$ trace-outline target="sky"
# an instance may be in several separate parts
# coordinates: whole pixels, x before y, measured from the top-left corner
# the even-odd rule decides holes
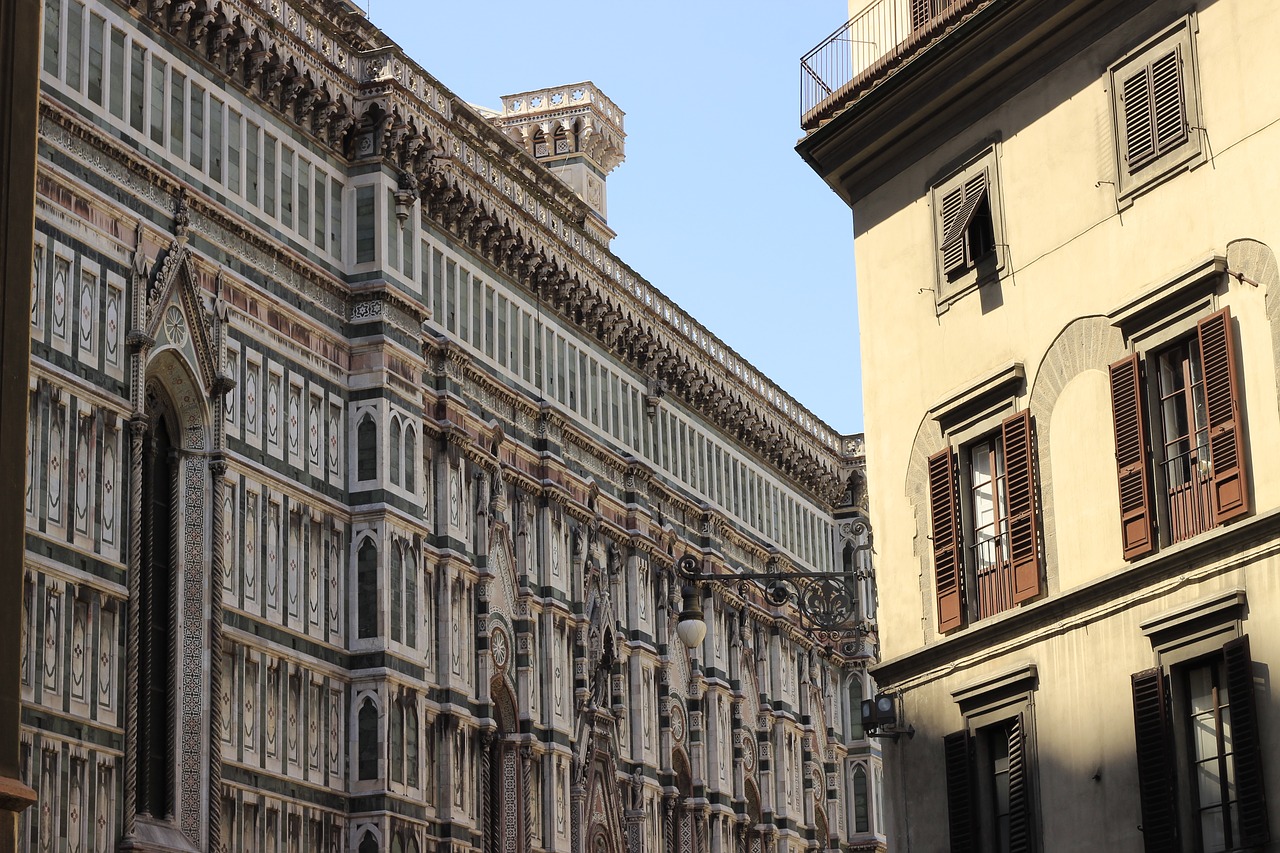
[[[500,109],[502,95],[590,80],[625,113],[625,160],[607,179],[609,225],[618,233],[611,247],[617,256],[839,433],[850,434],[863,430],[851,212],[793,150],[799,138],[799,58],[845,21],[848,3],[837,0],[746,1],[658,0],[551,5],[511,0],[479,0],[458,4],[426,0],[359,0],[373,21],[440,82],[469,103]]]

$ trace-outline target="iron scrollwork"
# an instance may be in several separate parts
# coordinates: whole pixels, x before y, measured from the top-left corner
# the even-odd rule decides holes
[[[872,626],[860,617],[858,605],[858,582],[866,576],[860,572],[819,572],[774,570],[761,572],[735,571],[724,574],[702,572],[699,557],[693,554],[686,554],[676,561],[677,572],[685,580],[692,583],[721,583],[733,586],[744,596],[755,583],[767,602],[778,608],[792,602],[796,605],[802,628],[810,632],[818,639],[847,654],[856,654],[862,639],[872,632]]]

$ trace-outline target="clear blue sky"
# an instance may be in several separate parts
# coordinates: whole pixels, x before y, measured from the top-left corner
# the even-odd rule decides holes
[[[612,246],[618,256],[840,433],[863,431],[850,211],[792,150],[799,137],[799,58],[846,20],[847,3],[836,0],[781,2],[706,0],[549,4],[495,0],[456,4],[418,0],[356,0],[409,55],[465,101],[499,109],[501,95],[590,79],[626,113],[626,159],[608,178],[609,225],[619,233]]]

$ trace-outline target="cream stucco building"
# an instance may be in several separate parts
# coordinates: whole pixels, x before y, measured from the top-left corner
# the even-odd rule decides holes
[[[914,736],[885,745],[892,850],[1270,850],[1280,822],[1280,714],[1273,681],[1280,656],[1280,276],[1277,271],[1280,122],[1280,13],[1263,0],[1096,2],[1001,0],[878,0],[854,3],[848,25],[806,57],[802,155],[853,210],[872,522],[876,530],[884,662],[874,671]]]

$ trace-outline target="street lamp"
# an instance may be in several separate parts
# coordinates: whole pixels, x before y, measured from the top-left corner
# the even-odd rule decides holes
[[[704,619],[700,601],[700,595],[697,588],[691,584],[685,584],[682,589],[683,606],[676,629],[677,634],[682,643],[690,650],[695,649],[703,640],[707,632],[707,625]]]

